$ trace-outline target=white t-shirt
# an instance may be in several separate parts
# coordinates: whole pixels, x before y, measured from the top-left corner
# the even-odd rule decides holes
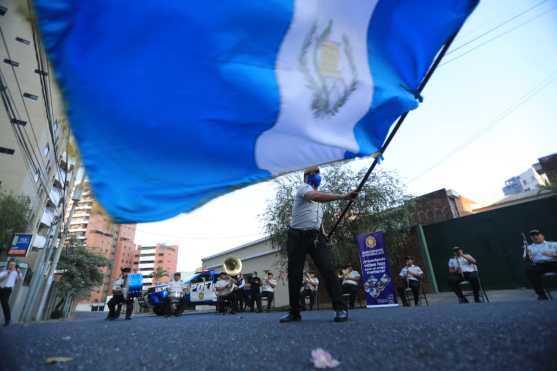
[[[16,281],[22,278],[22,275],[16,271],[9,271],[5,270],[5,271],[0,272],[0,287],[5,288],[13,288],[15,285]]]
[[[304,199],[304,195],[309,192],[315,190],[308,184],[304,183],[298,187],[294,199],[291,222],[290,226],[295,229],[306,230],[319,230],[322,224],[323,212],[320,204],[316,202]]]
[[[420,279],[408,274],[408,272],[419,276],[423,275],[423,271],[421,270],[419,266],[413,265],[409,267],[406,267],[408,266],[403,267],[399,275],[401,277],[406,279],[407,278],[410,280],[414,280],[418,281]]]
[[[263,284],[261,289],[263,293],[264,292],[274,292],[274,287],[270,285],[274,285],[276,288],[277,281],[274,279],[265,279],[267,280],[263,280]]]
[[[170,292],[176,292],[180,293],[183,292],[183,285],[182,281],[175,281],[173,280],[168,283],[167,290]]]
[[[314,278],[309,278],[308,282],[305,282],[302,286],[300,291],[308,290],[308,289],[312,291],[317,291],[319,286],[319,279],[316,277],[312,277]]]
[[[557,253],[557,242],[545,241],[542,243],[537,244],[535,243],[528,246],[528,250],[531,256],[534,263],[539,263],[552,262],[557,261],[557,258],[548,256],[541,254],[544,252],[548,252]]]
[[[353,270],[344,278],[342,283],[343,285],[345,284],[358,285],[358,281],[360,278],[361,277],[359,273],[358,272]]]
[[[477,271],[477,269],[476,265],[471,263],[463,257],[459,256],[461,257],[456,258],[454,257],[450,259],[449,258],[448,267],[456,270],[460,267],[462,272],[473,272]]]

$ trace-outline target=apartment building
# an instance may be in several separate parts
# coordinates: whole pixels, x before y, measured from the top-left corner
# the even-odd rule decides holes
[[[143,287],[145,291],[154,284],[168,282],[170,278],[177,268],[178,246],[174,245],[157,244],[153,246],[138,246],[135,254],[135,258],[133,266],[134,270],[143,275]],[[157,272],[166,272],[166,276],[158,277]]]

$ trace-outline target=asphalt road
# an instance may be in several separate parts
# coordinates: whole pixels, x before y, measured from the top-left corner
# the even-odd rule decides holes
[[[13,371],[50,370],[134,370],[307,370],[312,368],[310,361],[311,350],[320,347],[330,352],[341,364],[335,370],[491,370],[557,370],[557,301],[541,303],[532,301],[488,304],[446,305],[412,308],[359,309],[351,312],[351,320],[346,323],[333,323],[331,311],[305,312],[303,322],[280,325],[278,320],[282,313],[246,314],[233,315],[197,314],[168,319],[152,316],[137,317],[130,321],[105,322],[99,315],[87,316],[78,320],[49,322],[29,325],[15,325],[0,329],[0,369]],[[51,356],[64,356],[73,358],[68,363],[46,364],[46,358]]]

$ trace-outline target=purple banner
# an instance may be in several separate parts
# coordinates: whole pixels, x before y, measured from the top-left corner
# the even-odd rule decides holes
[[[361,269],[367,305],[368,308],[375,307],[397,306],[394,296],[394,288],[387,258],[385,254],[384,232],[373,232],[375,233],[360,234],[357,238],[360,251]]]

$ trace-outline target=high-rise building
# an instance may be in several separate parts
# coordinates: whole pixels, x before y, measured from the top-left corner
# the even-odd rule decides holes
[[[61,222],[70,192],[72,179],[72,160],[68,156],[68,132],[61,95],[48,65],[43,47],[36,31],[30,21],[28,1],[6,0],[0,3],[0,26],[2,31],[0,69],[0,93],[2,100],[0,108],[0,188],[4,191],[27,197],[30,201],[30,215],[26,229],[12,232],[32,234],[32,248],[26,256],[18,259],[26,275],[29,269],[35,274],[19,284],[11,298],[14,320],[33,319],[36,313],[41,292],[44,288],[49,264],[53,258]],[[0,260],[5,261],[6,250],[0,252]]]
[[[81,199],[75,207],[70,222],[68,239],[72,238],[83,242],[84,246],[89,250],[108,259],[109,265],[100,269],[104,275],[102,284],[98,287],[94,288],[89,297],[82,302],[105,302],[107,296],[111,295],[111,283],[119,274],[122,267],[133,267],[135,248],[134,242],[136,225],[121,225],[112,223],[109,218],[95,200],[91,192],[90,185],[86,179],[79,184],[82,189]]]
[[[535,191],[539,190],[541,186],[547,185],[549,183],[546,176],[544,174],[540,175],[533,167],[531,167],[519,175],[510,178],[505,181],[505,185],[502,189],[505,196],[507,196],[521,193]]]
[[[153,246],[138,246],[135,255],[134,265],[133,266],[135,270],[143,275],[143,288],[147,289],[156,283],[161,283],[168,282],[171,275],[176,271],[177,267],[178,246],[174,245],[157,244]],[[165,275],[161,275],[164,271]]]

